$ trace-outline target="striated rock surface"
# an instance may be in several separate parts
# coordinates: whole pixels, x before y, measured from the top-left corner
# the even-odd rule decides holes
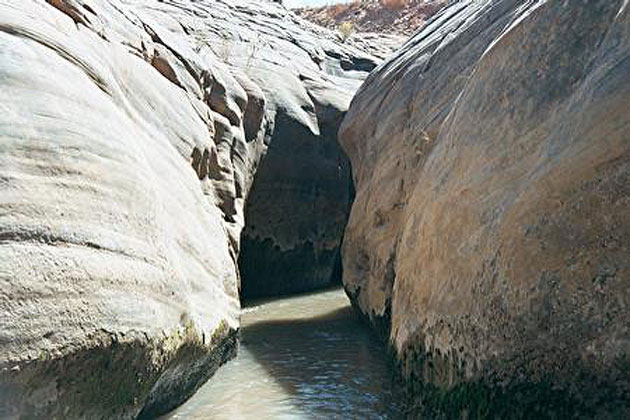
[[[327,30],[303,22],[320,36],[315,40],[312,34],[294,29],[290,32],[280,34],[274,27],[272,37],[260,28],[248,35],[253,40],[245,57],[230,55],[227,60],[246,69],[247,74],[262,87],[271,105],[267,115],[272,131],[269,136],[269,148],[257,171],[247,203],[239,264],[242,278],[242,297],[267,296],[311,290],[340,282],[340,266],[339,249],[352,198],[352,190],[349,164],[337,141],[337,132],[353,94],[367,75],[376,65],[376,59],[351,46],[341,46],[325,38],[337,36]],[[243,36],[244,24],[239,27],[239,37]],[[321,70],[328,74],[324,79],[321,75]],[[286,15],[297,22],[298,18]]]
[[[356,194],[343,245],[344,285],[357,307],[389,338],[409,389],[424,403],[423,414],[430,413],[432,404],[448,416],[516,418],[627,417],[629,411],[630,275],[630,189],[630,5],[624,0],[600,0],[587,2],[498,0],[458,2],[446,8],[392,58],[373,72],[355,97],[339,134],[352,163]]]
[[[322,38],[333,34],[305,23],[274,2],[119,0],[0,0],[0,248],[0,417],[51,418],[109,418],[152,417],[184,401],[235,351],[239,309],[237,257],[244,218],[244,201],[270,142],[281,141],[280,160],[304,149],[294,162],[326,155],[321,168],[314,161],[298,182],[330,188],[333,177],[348,188],[348,168],[330,135],[349,99],[337,86],[352,90],[372,65],[372,57]],[[338,227],[321,226],[318,237],[310,236],[314,249],[334,250],[340,239]],[[349,204],[343,200],[325,204],[340,221]],[[304,240],[283,231],[284,247]],[[284,123],[295,138],[282,138]],[[267,228],[265,235],[275,240],[276,231]],[[342,169],[328,162],[340,158]],[[271,168],[264,178],[274,182]],[[292,170],[302,171],[300,162]]]

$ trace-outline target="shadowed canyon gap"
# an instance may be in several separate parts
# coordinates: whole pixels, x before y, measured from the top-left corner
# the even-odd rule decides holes
[[[151,418],[183,403],[236,352],[241,297],[284,294],[325,286],[341,278],[354,306],[388,342],[412,401],[411,417],[622,418],[630,416],[629,330],[630,276],[629,156],[630,116],[630,5],[625,0],[474,0],[454,2],[435,16],[394,55],[378,66],[380,49],[358,42],[341,43],[337,34],[303,21],[275,2],[188,0],[0,0],[0,403],[0,417]]]

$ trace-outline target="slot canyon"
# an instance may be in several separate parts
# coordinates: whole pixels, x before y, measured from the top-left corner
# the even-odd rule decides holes
[[[458,0],[361,1],[297,11],[273,0],[0,0],[0,419],[329,419],[620,419],[630,417],[630,9],[628,0]],[[333,12],[355,22],[330,19]]]

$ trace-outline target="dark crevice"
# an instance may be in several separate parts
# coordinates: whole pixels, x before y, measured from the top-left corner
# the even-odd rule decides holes
[[[319,104],[314,96],[309,95],[319,121],[320,135],[316,136],[294,119],[284,114],[278,115],[274,123],[275,131],[266,156],[261,162],[249,194],[245,211],[245,227],[242,234],[239,268],[241,275],[241,298],[248,299],[260,296],[277,296],[315,290],[341,284],[342,270],[340,247],[354,195],[349,161],[338,144],[337,131],[344,113]]]

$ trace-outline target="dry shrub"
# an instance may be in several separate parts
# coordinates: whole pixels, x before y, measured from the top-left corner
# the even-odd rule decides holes
[[[353,34],[355,30],[354,25],[352,22],[348,21],[344,21],[339,25],[338,29],[340,33],[342,41],[342,42],[346,42],[349,37]]]
[[[385,8],[391,10],[396,10],[404,8],[409,2],[409,0],[380,0],[381,5]]]

